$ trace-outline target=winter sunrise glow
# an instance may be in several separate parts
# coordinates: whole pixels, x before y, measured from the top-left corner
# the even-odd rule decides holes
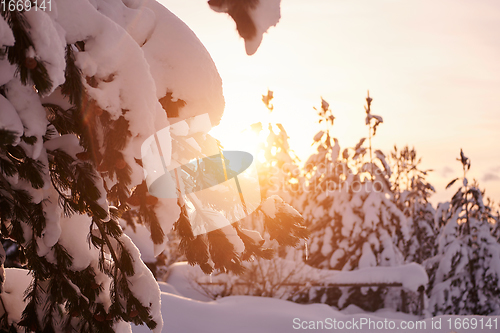
[[[298,330],[355,330],[361,333],[388,332],[499,332],[500,320],[500,72],[500,1],[494,0],[127,0],[2,0],[0,20],[0,331],[143,333],[286,333]]]
[[[230,43],[236,35],[230,28],[235,24],[229,17],[221,19],[199,0],[200,7],[193,11],[191,5],[165,0],[172,10],[186,21],[210,51],[222,76],[227,105],[220,132],[231,132],[234,127],[244,127],[261,120],[262,108],[261,96],[269,88],[275,92],[275,111],[290,137],[291,146],[303,160],[310,154],[310,140],[320,128],[312,108],[319,105],[321,96],[331,103],[336,120],[333,130],[342,147],[355,145],[361,136],[366,136],[363,107],[366,90],[370,90],[374,99],[373,110],[385,119],[374,141],[379,149],[390,150],[394,144],[414,146],[422,157],[424,167],[435,169],[430,175],[438,190],[436,200],[444,200],[449,194],[443,189],[449,179],[460,174],[460,168],[454,165],[455,157],[460,148],[469,151],[474,164],[471,174],[481,181],[490,196],[500,198],[500,151],[495,145],[500,139],[496,92],[500,90],[500,49],[494,33],[500,29],[500,7],[496,1],[487,0],[472,2],[460,0],[424,1],[365,0],[349,2],[316,0],[312,1],[286,0],[282,3],[280,23],[265,35],[260,49],[251,58],[242,54],[243,43]]]

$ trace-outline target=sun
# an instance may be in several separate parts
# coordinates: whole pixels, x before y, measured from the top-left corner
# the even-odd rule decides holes
[[[244,151],[253,155],[254,159],[259,159],[259,153],[264,149],[267,138],[267,132],[268,124],[271,120],[269,111],[262,103],[259,98],[246,102],[241,102],[248,100],[248,96],[246,97],[239,92],[235,92],[230,89],[225,90],[226,105],[226,109],[219,125],[211,129],[209,134],[220,141],[224,150],[229,150]],[[261,94],[255,93],[260,98]]]
[[[265,146],[267,135],[265,130],[260,130],[256,124],[252,124],[246,128],[235,128],[235,126],[230,127],[226,126],[219,126],[214,128],[209,132],[212,136],[220,141],[223,148],[225,150],[244,151],[250,153],[253,157],[263,163],[263,151]]]

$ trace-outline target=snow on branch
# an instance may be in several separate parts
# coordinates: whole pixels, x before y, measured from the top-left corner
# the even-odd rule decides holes
[[[279,21],[281,16],[280,11],[280,0],[249,0],[245,1],[235,0],[209,0],[208,3],[214,11],[226,13],[234,20],[239,34],[245,41],[245,47],[247,55],[253,55],[257,50],[262,42],[263,34],[271,27],[276,25]]]

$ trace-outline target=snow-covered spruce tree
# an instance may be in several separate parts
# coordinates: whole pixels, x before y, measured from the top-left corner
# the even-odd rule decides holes
[[[403,213],[390,198],[392,194],[389,180],[390,170],[383,154],[378,150],[374,152],[376,161],[372,156],[366,159],[367,151],[371,151],[371,145],[367,148],[363,146],[365,137],[352,149],[345,149],[339,158],[340,147],[337,139],[331,137],[330,133],[334,118],[327,102],[323,100],[319,116],[328,125],[325,131],[320,131],[314,138],[317,152],[310,157],[306,163],[305,169],[308,186],[299,199],[303,202],[300,208],[310,230],[308,264],[318,268],[342,270],[354,270],[360,268],[374,266],[395,266],[404,262],[401,250],[409,235],[407,220]],[[339,294],[334,292],[325,296],[322,289],[309,297],[342,307],[353,303],[367,309],[374,310],[384,305],[381,290],[374,291],[370,289],[366,298],[358,287],[343,292],[339,301]],[[371,114],[371,99],[368,95],[366,110],[366,124],[369,125],[370,138],[374,135],[377,127],[382,121],[382,117]]]
[[[128,322],[146,325],[155,331],[161,331],[160,293],[154,277],[141,260],[141,253],[120,227],[126,223],[144,225],[152,238],[154,254],[160,254],[165,247],[165,235],[175,222],[182,239],[181,245],[191,263],[200,264],[206,273],[216,268],[240,271],[243,255],[252,256],[261,247],[235,225],[227,230],[194,236],[182,200],[148,196],[141,159],[141,146],[144,140],[177,121],[207,113],[213,125],[219,122],[224,104],[220,78],[210,57],[193,33],[178,18],[153,0],[71,1],[52,0],[50,6],[25,11],[3,7],[0,24],[0,233],[17,243],[25,269],[2,269],[6,253],[0,247],[0,316],[2,329],[53,332],[71,331],[92,332],[129,331]],[[210,137],[193,129],[184,134],[193,146],[201,146]],[[187,139],[171,134],[164,143],[167,147]],[[168,151],[164,151],[163,159],[169,160]],[[236,251],[234,243],[242,244]]]
[[[426,176],[430,170],[420,170],[419,165],[421,162],[421,158],[417,158],[417,154],[415,148],[404,147],[400,150],[394,145],[394,149],[391,153],[390,160],[393,169],[391,181],[394,201],[407,217],[410,230],[410,237],[403,251],[406,262],[415,262],[420,264],[426,259],[434,256],[436,251],[435,242],[437,232],[435,226],[434,219],[435,211],[428,199],[435,191],[432,185],[425,180]]]
[[[429,308],[433,315],[446,314],[457,314],[464,315],[468,314],[483,315],[500,314],[500,245],[497,240],[492,234],[492,230],[497,222],[492,208],[484,203],[483,197],[484,193],[479,188],[476,182],[469,184],[467,174],[471,164],[469,160],[461,150],[459,159],[463,168],[463,175],[461,179],[456,178],[449,183],[447,187],[452,186],[457,180],[461,180],[461,185],[448,204],[438,206],[436,217],[437,223],[444,223],[439,233],[437,241],[438,248],[436,257],[428,259],[425,263],[430,274],[430,283],[428,291],[430,297]]]
[[[154,281],[141,261],[139,252],[122,232],[117,220],[132,181],[133,171],[129,165],[133,155],[125,151],[133,134],[140,137],[144,130],[136,127],[131,129],[130,121],[120,107],[132,106],[130,100],[104,110],[98,104],[95,94],[100,80],[95,77],[109,70],[117,70],[116,76],[131,74],[119,70],[125,57],[116,59],[116,68],[99,68],[99,45],[98,37],[109,42],[109,34],[97,36],[99,30],[114,27],[111,20],[106,20],[88,3],[53,5],[55,11],[2,11],[2,20],[2,92],[2,150],[1,154],[2,204],[2,233],[20,245],[21,256],[32,276],[24,306],[22,294],[3,303],[4,324],[35,331],[58,331],[75,329],[85,331],[113,331],[127,321],[148,325],[152,329],[162,327],[158,295],[154,289]],[[132,52],[128,57],[139,81],[148,77],[147,64],[137,52]],[[80,26],[76,23],[67,29],[68,24],[55,18],[56,7],[60,16],[75,14],[89,18],[95,25]],[[9,289],[19,275],[27,276],[27,271],[7,271],[2,299],[8,298]],[[93,54],[98,71],[88,76],[76,61],[91,60]],[[116,84],[130,95],[134,86],[124,87],[118,79]],[[110,74],[102,81],[113,82],[115,78]],[[153,287],[152,292],[144,293],[142,289]],[[153,111],[148,105],[134,105]],[[127,46],[135,45],[131,38]],[[86,40],[77,40],[79,34]],[[24,308],[22,315],[16,311]]]

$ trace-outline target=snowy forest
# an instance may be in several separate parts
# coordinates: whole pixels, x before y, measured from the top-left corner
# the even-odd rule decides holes
[[[185,23],[156,0],[1,0],[0,33],[0,332],[290,332],[298,329],[408,332],[496,332],[500,313],[500,205],[469,174],[474,165],[467,152],[456,145],[456,164],[462,172],[451,177],[447,186],[454,194],[446,202],[436,203],[431,198],[439,190],[427,180],[432,171],[422,167],[422,158],[410,142],[395,142],[391,151],[377,147],[377,135],[386,130],[383,109],[377,108],[377,95],[359,96],[359,112],[364,115],[364,133],[355,146],[343,146],[337,135],[336,110],[328,101],[318,96],[318,104],[305,111],[317,124],[319,132],[308,139],[312,153],[305,159],[297,157],[284,124],[266,119],[252,124],[247,131],[256,151],[225,150],[225,143],[209,132],[222,120],[225,106],[222,79],[208,51]],[[207,7],[231,19],[249,57],[257,52],[267,31],[280,21],[280,0],[209,0]],[[275,92],[264,87],[261,107],[268,114],[276,113]]]

